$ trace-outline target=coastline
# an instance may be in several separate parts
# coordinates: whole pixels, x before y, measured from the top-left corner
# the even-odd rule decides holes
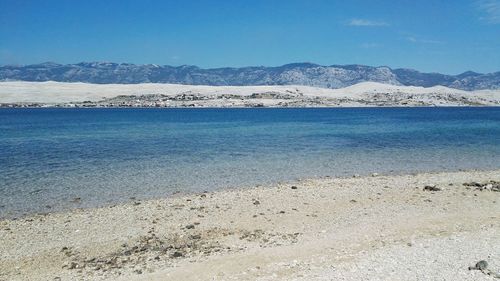
[[[44,106],[36,105],[20,105],[7,106],[0,104],[0,109],[62,109],[60,110],[69,109],[80,109],[84,110],[93,109],[141,109],[148,110],[155,109],[159,110],[178,109],[233,109],[345,109],[378,108],[496,108],[500,107],[500,102],[499,105],[493,104],[488,105],[476,104],[446,105],[413,105],[409,106],[397,105],[356,105],[334,106],[288,106],[284,107],[280,106],[272,107],[274,106],[233,106],[229,107],[207,106],[201,106],[197,107],[189,106],[153,107],[143,106],[134,107],[124,106],[104,107],[106,106],[85,107],[87,106],[78,107],[59,105],[42,105]]]
[[[137,84],[99,84],[56,82],[34,82],[16,81],[14,82],[0,82],[0,107],[12,108],[23,107],[52,107],[81,108],[90,107],[121,108],[132,107],[161,108],[192,107],[213,108],[269,107],[273,108],[304,107],[376,107],[385,106],[408,107],[431,106],[500,106],[500,89],[467,91],[441,86],[427,87],[420,87],[386,84],[374,82],[363,82],[343,88],[332,89],[297,85],[241,86],[211,86],[149,83]]]
[[[493,269],[500,269],[499,255],[500,249],[500,192],[478,190],[463,183],[500,181],[500,170],[489,171],[468,171],[346,178],[327,178],[303,180],[299,182],[249,188],[180,195],[169,198],[140,201],[108,207],[29,216],[14,220],[0,220],[0,280],[249,280],[350,280],[354,279],[411,280],[426,279],[487,280],[491,278],[478,271],[470,271],[466,268],[481,259],[487,259]],[[441,191],[427,191],[422,189],[427,185],[436,185]]]

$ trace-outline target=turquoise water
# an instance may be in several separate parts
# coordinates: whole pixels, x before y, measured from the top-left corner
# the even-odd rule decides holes
[[[140,199],[167,196],[177,191],[190,192],[249,186],[311,177],[334,176],[346,176],[376,172],[393,174],[410,172],[470,169],[500,169],[500,108],[340,108],[336,109],[0,109],[0,217],[18,216],[25,213],[55,211],[71,208],[101,206],[130,200],[131,196]],[[82,198],[79,202],[69,202],[76,197]]]

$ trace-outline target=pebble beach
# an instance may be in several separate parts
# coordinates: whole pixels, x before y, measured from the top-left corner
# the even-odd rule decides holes
[[[168,198],[133,202],[100,208],[78,209],[56,213],[29,215],[25,217],[2,219],[0,225],[0,280],[256,280],[494,280],[493,276],[469,268],[481,260],[486,260],[491,271],[500,271],[500,170],[398,175],[374,175],[364,177],[334,178],[328,177],[240,189],[175,195]]]

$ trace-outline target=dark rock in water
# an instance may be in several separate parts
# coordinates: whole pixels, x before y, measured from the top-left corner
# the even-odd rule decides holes
[[[37,189],[35,190],[28,193],[30,194],[37,194],[43,191],[43,189]]]
[[[299,188],[296,186],[291,186],[291,189],[295,189],[294,190]]]
[[[437,187],[435,186],[437,185],[426,185],[423,189],[423,190],[428,191],[441,191],[441,188]]]

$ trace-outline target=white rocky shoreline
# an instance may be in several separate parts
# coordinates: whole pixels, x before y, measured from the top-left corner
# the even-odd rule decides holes
[[[419,87],[390,85],[371,82],[365,82],[339,89],[331,89],[302,86],[199,86],[172,84],[95,84],[52,82],[0,82],[0,107],[182,107],[335,107],[374,107],[381,106],[402,107],[425,106],[500,106],[500,90],[465,91],[439,86],[427,88]]]

